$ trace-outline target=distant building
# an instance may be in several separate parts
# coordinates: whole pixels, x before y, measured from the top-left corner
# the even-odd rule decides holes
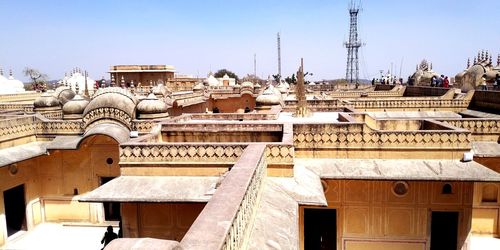
[[[109,71],[111,79],[115,79],[116,83],[119,85],[123,79],[124,83],[128,86],[133,82],[135,86],[148,86],[152,85],[159,83],[164,83],[171,79],[175,78],[174,77],[175,67],[168,65],[116,65],[110,67],[110,71]]]

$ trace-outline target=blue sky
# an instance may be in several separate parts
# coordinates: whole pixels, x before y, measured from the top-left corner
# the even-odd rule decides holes
[[[241,1],[237,0],[193,1],[185,0],[103,1],[82,1],[78,0],[42,1],[0,0],[0,11],[3,24],[0,30],[0,64],[5,74],[12,68],[16,77],[26,81],[22,74],[22,69],[27,66],[36,68],[48,74],[52,80],[61,78],[75,66],[88,70],[92,78],[108,77],[106,73],[110,65],[123,64],[165,64],[174,65],[179,73],[205,76],[211,70],[227,68],[242,76],[253,72],[253,55],[257,53],[257,75],[264,77],[277,72],[276,32],[281,32],[282,48],[282,70],[284,75],[289,75],[296,71],[301,57],[305,58],[305,70],[314,73],[312,80],[339,78],[345,77],[346,49],[342,46],[348,34],[348,1],[325,0],[291,1],[265,0]],[[415,65],[425,58],[432,61],[435,71],[452,76],[464,69],[468,57],[473,58],[481,48],[492,52],[495,61],[500,49],[500,21],[499,16],[500,0],[475,1],[429,0],[410,1],[384,0],[363,1],[359,22],[359,36],[366,45],[360,52],[360,76],[367,78],[377,77],[379,69],[389,70],[392,64],[395,72],[406,77],[415,70]]]

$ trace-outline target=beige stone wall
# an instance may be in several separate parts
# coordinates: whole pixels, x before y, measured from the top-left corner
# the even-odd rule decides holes
[[[500,235],[500,183],[475,183],[474,188],[474,198],[472,220],[472,233],[498,237]],[[487,167],[497,172],[500,172],[500,157],[489,157],[487,158],[475,158],[474,160]]]
[[[79,203],[74,195],[75,191],[81,194],[92,190],[100,185],[100,177],[111,177],[120,175],[119,165],[118,146],[116,141],[106,136],[96,135],[88,138],[81,142],[79,150],[51,150],[49,154],[16,163],[17,173],[13,174],[9,172],[9,167],[0,167],[0,245],[4,244],[7,237],[3,193],[2,192],[19,185],[25,184],[26,220],[27,230],[42,222],[82,222],[89,223],[102,221],[102,208],[101,204]],[[114,159],[111,165],[106,162],[108,158]]]
[[[459,212],[459,230],[458,237],[460,246],[464,245],[469,234],[472,209],[473,184],[460,182],[446,182],[452,186],[453,194],[441,194],[442,186],[446,183],[440,182],[429,182],[411,181],[407,182],[409,187],[408,192],[404,197],[397,197],[392,190],[393,181],[330,180],[323,181],[328,208],[333,208],[337,210],[337,249],[427,249],[429,245],[430,233],[431,211],[454,211]],[[299,210],[301,248],[303,249],[303,220],[304,206]]]
[[[180,241],[200,213],[203,209],[206,203],[122,203],[122,220],[123,234],[125,238],[129,237],[134,238],[143,237],[147,237]]]

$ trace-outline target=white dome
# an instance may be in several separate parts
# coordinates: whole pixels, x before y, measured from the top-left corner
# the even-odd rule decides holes
[[[66,81],[69,87],[76,93],[76,87],[77,85],[79,89],[79,93],[76,94],[78,94],[83,93],[85,89],[85,77],[82,73],[78,72],[76,72],[66,79]],[[93,91],[94,89],[95,81],[89,77],[87,75],[87,87],[89,91]]]
[[[0,75],[0,82],[1,86],[0,90],[0,94],[11,94],[16,93],[25,92],[24,84],[21,81],[14,78],[11,71],[9,76],[10,77],[6,78],[2,75]]]
[[[220,86],[220,82],[212,75],[210,75],[207,80],[208,85],[211,86]]]

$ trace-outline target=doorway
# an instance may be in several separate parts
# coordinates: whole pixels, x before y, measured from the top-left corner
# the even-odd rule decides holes
[[[25,193],[24,184],[23,184],[7,190],[3,192],[4,200],[5,214],[6,220],[8,237],[16,233],[21,230],[26,230],[25,211],[26,207],[25,200]]]
[[[103,204],[105,215],[105,220],[108,221],[121,221],[121,217],[120,204],[119,202],[103,202]],[[115,178],[116,177],[101,177],[101,186]]]
[[[456,250],[457,248],[458,222],[459,214],[458,212],[439,212],[433,211],[431,217],[431,250]]]
[[[304,208],[304,249],[318,250],[336,250],[337,246],[337,234],[336,230],[337,226],[336,221],[336,209],[328,209],[308,208]]]

